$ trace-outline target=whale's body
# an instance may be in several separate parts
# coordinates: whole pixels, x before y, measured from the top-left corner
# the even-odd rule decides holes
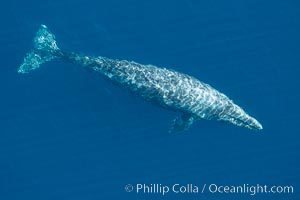
[[[251,129],[258,130],[262,129],[262,125],[257,120],[250,116],[241,108],[235,104],[224,94],[218,91],[209,85],[200,81],[193,77],[176,71],[158,67],[151,65],[144,65],[134,62],[123,60],[115,60],[103,57],[93,57],[83,56],[75,53],[62,51],[57,47],[54,35],[48,29],[45,25],[42,25],[37,34],[34,40],[35,45],[33,50],[26,56],[23,63],[18,70],[19,73],[27,73],[32,70],[37,69],[43,63],[51,60],[57,58],[77,64],[94,71],[106,77],[110,80],[131,91],[139,95],[148,101],[152,102],[165,108],[180,112],[181,116],[176,118],[173,122],[172,131],[179,131],[187,129],[195,120],[204,119],[214,119],[222,121],[227,121],[233,124]]]

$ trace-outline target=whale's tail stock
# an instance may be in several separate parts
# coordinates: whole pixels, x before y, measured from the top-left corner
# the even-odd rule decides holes
[[[40,67],[40,65],[53,59],[59,56],[61,51],[60,50],[57,46],[54,34],[51,33],[49,29],[45,25],[41,25],[41,26],[37,32],[35,37],[34,40],[34,47],[25,57],[23,62],[18,69],[18,73],[27,73]]]

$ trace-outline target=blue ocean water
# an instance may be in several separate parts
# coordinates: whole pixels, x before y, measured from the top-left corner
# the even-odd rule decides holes
[[[21,199],[73,199],[250,199],[299,199],[300,139],[299,133],[300,113],[299,103],[300,45],[300,2],[290,0],[284,1],[237,1],[199,1],[193,0],[171,1],[139,1],[135,0],[85,1],[81,0],[41,1],[22,1],[12,0],[1,5],[0,51],[1,55],[0,80],[0,200]],[[17,74],[17,69],[26,53],[32,48],[32,40],[40,24],[46,24],[55,34],[60,48],[91,55],[99,55],[111,58],[133,60],[140,63],[170,68],[189,74],[211,85],[227,95],[262,123],[264,130],[257,132],[214,121],[199,121],[183,134],[173,135],[168,133],[172,120],[178,114],[157,107],[121,89],[98,76],[72,64],[56,61],[45,64],[42,68],[27,75]],[[204,184],[229,185],[243,185],[294,186],[294,194],[242,194],[200,193]],[[126,184],[158,184],[170,186],[177,183],[183,185],[192,184],[199,187],[199,193],[163,194],[125,192]]]

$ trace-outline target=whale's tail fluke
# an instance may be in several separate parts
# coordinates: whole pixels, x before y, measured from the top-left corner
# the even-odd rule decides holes
[[[53,59],[59,56],[60,52],[60,50],[57,46],[54,34],[51,33],[49,29],[45,25],[41,25],[41,26],[37,32],[35,37],[34,40],[34,47],[25,57],[23,62],[20,66],[18,70],[18,73],[27,73],[40,67],[40,65]]]

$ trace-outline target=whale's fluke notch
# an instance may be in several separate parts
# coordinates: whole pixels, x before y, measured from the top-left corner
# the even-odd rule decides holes
[[[25,57],[23,62],[19,68],[17,73],[28,73],[31,71],[39,68],[41,64],[50,61],[56,57],[55,54],[56,54],[60,51],[58,47],[57,46],[54,34],[52,34],[46,25],[41,25],[41,26],[37,32],[35,37],[34,40],[34,47]]]

